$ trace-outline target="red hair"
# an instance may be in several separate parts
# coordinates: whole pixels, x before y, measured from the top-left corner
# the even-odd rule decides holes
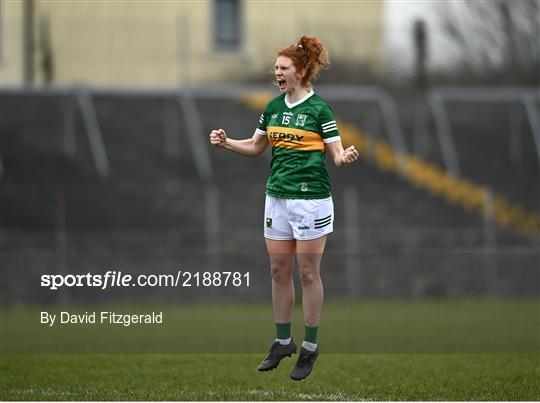
[[[305,70],[305,74],[301,81],[301,85],[308,86],[317,77],[321,69],[329,65],[329,55],[323,43],[315,37],[303,35],[298,40],[296,43],[282,49],[278,52],[278,56],[284,56],[291,59],[297,71]]]

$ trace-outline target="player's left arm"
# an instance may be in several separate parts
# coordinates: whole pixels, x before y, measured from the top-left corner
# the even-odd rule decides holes
[[[326,144],[326,149],[332,158],[336,166],[340,167],[344,167],[357,160],[359,156],[359,154],[354,145],[352,145],[345,149],[343,147],[341,140],[337,140]]]

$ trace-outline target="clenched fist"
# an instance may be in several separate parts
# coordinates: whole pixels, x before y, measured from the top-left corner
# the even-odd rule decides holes
[[[222,129],[216,129],[218,130],[213,130],[210,134],[210,140],[211,144],[217,147],[224,147],[226,143],[227,139],[227,137],[226,132]]]
[[[357,160],[359,156],[359,154],[354,145],[351,145],[351,146],[344,150],[342,155],[342,159],[343,165],[347,165]]]

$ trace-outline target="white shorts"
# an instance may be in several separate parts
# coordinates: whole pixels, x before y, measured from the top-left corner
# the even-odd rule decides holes
[[[334,211],[332,198],[308,200],[300,199],[285,199],[267,195],[265,205],[264,237],[273,240],[309,240],[318,238],[333,232]]]

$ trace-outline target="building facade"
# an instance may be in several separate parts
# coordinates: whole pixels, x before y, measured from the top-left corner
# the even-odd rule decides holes
[[[63,85],[81,84],[101,86],[175,86],[250,81],[266,77],[270,80],[276,51],[293,42],[303,33],[319,37],[329,48],[331,59],[336,64],[342,61],[351,65],[358,64],[380,72],[383,67],[383,1],[279,1],[203,0],[194,1],[62,0],[0,0],[0,64],[2,85],[18,85],[28,82],[39,84],[48,82]]]

